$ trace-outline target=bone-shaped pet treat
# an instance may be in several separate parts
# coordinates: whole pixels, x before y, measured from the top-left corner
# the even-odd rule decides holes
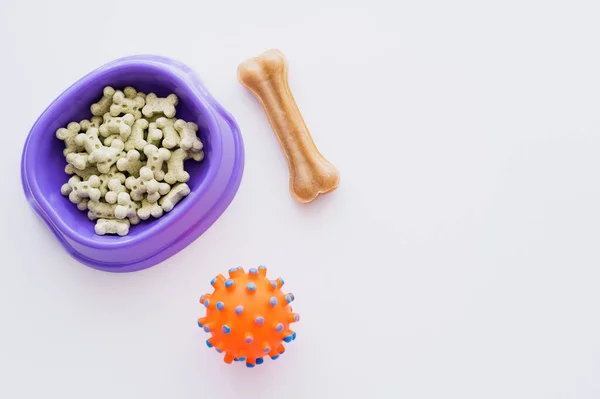
[[[278,50],[269,50],[256,57],[246,61],[238,67],[238,78],[241,84],[251,91],[260,101],[287,159],[289,170],[290,192],[295,199],[303,204],[313,201],[319,194],[325,194],[337,188],[339,184],[339,171],[320,153],[313,140],[294,99],[288,84],[287,73],[287,62],[283,54]]]
[[[118,204],[110,204],[102,202],[96,201],[88,201],[88,218],[93,221],[99,219],[114,219],[115,215],[115,210]]]
[[[118,197],[120,193],[125,193],[127,190],[125,186],[121,182],[119,179],[115,178],[116,179],[111,179],[108,183],[108,191],[104,195],[106,202],[110,204],[114,204],[117,203]]]
[[[158,113],[162,113],[168,118],[173,118],[176,113],[176,108],[174,107],[178,105],[178,98],[175,94],[171,94],[164,98],[159,98],[155,93],[151,93],[146,96],[145,103],[146,103],[142,110],[143,115],[149,118]]]
[[[76,138],[79,133],[81,129],[81,125],[75,122],[70,122],[66,128],[59,128],[56,132],[56,137],[61,140],[65,142],[65,149],[62,151],[65,156],[69,154],[78,152],[82,147],[76,143]]]
[[[164,214],[163,208],[156,202],[152,203],[146,199],[142,199],[141,207],[137,210],[137,214],[140,219],[145,220],[149,219],[151,216],[155,218],[159,218]]]
[[[116,139],[112,142],[110,147],[103,146],[94,150],[88,157],[88,161],[92,163],[96,163],[97,169],[102,173],[108,173],[112,166],[117,162],[121,155],[124,148],[124,143],[120,140]]]
[[[164,179],[166,183],[173,184],[180,182],[184,183],[189,180],[190,176],[188,172],[184,170],[184,162],[188,155],[186,151],[180,148],[172,152],[171,156],[167,162],[168,172],[164,175]]]
[[[100,116],[94,116],[89,120],[85,119],[80,122],[81,131],[86,132],[91,128],[93,127],[97,129],[98,129],[103,122],[103,118]]]
[[[169,212],[185,197],[190,194],[191,191],[189,187],[186,183],[178,183],[174,185],[170,192],[160,199],[159,202],[160,206],[163,208],[164,212]]]
[[[175,120],[162,117],[156,120],[156,125],[163,133],[163,138],[162,145],[164,148],[171,149],[179,145],[180,141],[180,137],[174,126]]]
[[[112,98],[115,93],[114,87],[106,86],[103,90],[103,96],[98,102],[91,105],[90,108],[91,111],[94,116],[101,116],[108,112],[112,103]]]
[[[123,93],[124,93],[126,98],[131,99],[133,99],[137,97],[142,97],[145,101],[146,95],[146,94],[142,92],[138,92],[135,88],[131,86],[128,86],[123,89]]]
[[[87,153],[71,153],[66,156],[66,161],[77,169],[82,170],[86,169],[89,165],[88,163],[89,161],[88,159],[89,157]]]
[[[90,176],[95,175],[99,175],[100,173],[94,165],[89,166],[82,170],[76,169],[73,165],[69,164],[68,163],[65,167],[65,173],[69,175],[74,175],[74,174],[78,176],[84,180],[88,180]]]
[[[128,139],[131,132],[131,128],[135,121],[135,117],[131,114],[126,114],[121,117],[114,117],[109,114],[111,113],[105,113],[103,118],[104,122],[99,128],[99,132],[101,136],[106,138],[112,134],[119,134],[124,142]]]
[[[133,176],[139,176],[139,170],[144,166],[144,162],[140,161],[141,154],[136,150],[129,150],[126,156],[118,159],[116,165],[119,171],[123,172],[126,171]]]
[[[141,201],[144,194],[148,194],[149,202],[156,202],[162,193],[167,193],[170,189],[168,184],[159,182],[154,178],[154,174],[151,169],[145,166],[140,169],[140,177],[136,178],[131,176],[126,179],[125,184],[130,191],[131,198],[135,201]]]
[[[144,153],[147,158],[147,165],[154,174],[154,178],[159,181],[163,181],[165,174],[163,170],[163,165],[165,161],[169,160],[171,156],[171,152],[164,148],[158,148],[154,145],[149,145],[144,148]]]
[[[136,120],[142,118],[141,109],[145,106],[145,101],[144,97],[140,96],[136,96],[133,98],[127,98],[125,93],[121,91],[116,91],[112,99],[112,104],[109,109],[110,115],[114,116],[118,116],[122,114],[132,114]]]
[[[102,195],[106,200],[106,196],[110,190],[109,184],[111,180],[117,179],[121,184],[125,184],[126,176],[117,169],[116,165],[114,165],[110,168],[108,173],[102,173],[99,175],[101,183],[100,188]]]
[[[125,150],[127,151],[134,150],[143,151],[144,147],[148,144],[144,138],[144,132],[149,126],[148,122],[144,118],[136,120],[131,129],[131,133],[128,139],[125,143]]]
[[[192,122],[186,122],[180,119],[175,122],[174,127],[179,134],[181,138],[179,145],[183,150],[189,151],[200,152],[203,148],[203,144],[197,136],[198,125]]]
[[[95,232],[99,235],[116,234],[120,236],[124,236],[128,234],[130,225],[130,222],[127,220],[99,219],[96,223],[95,228]]]
[[[157,127],[156,122],[151,122],[153,123],[149,123],[148,133],[147,136],[147,143],[157,147],[159,146],[163,137],[163,135],[162,130],[161,130]]]
[[[96,128],[90,128],[84,133],[79,133],[75,138],[75,143],[79,146],[85,149],[90,156],[96,149],[103,147],[103,143],[100,140],[98,135],[100,131]]]
[[[118,204],[115,209],[115,217],[118,219],[123,219],[127,218],[131,224],[137,224],[140,222],[140,218],[137,215],[138,204],[132,201],[129,194],[125,192],[123,192],[118,195],[117,204]]]
[[[87,181],[83,181],[78,176],[74,176],[69,179],[68,183],[65,183],[61,188],[61,195],[68,196],[70,201],[75,204],[79,204],[84,199],[89,199],[92,201],[99,201],[101,197],[101,192],[99,188],[101,183],[98,176],[92,175]]]

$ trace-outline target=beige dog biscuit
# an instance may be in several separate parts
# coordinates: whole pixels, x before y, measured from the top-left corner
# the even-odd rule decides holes
[[[170,212],[185,196],[189,195],[191,191],[189,187],[186,183],[179,183],[172,187],[170,192],[159,200],[159,203],[165,212]]]
[[[81,133],[76,136],[75,139],[76,144],[84,148],[87,153],[91,155],[96,149],[100,149],[103,145],[99,138],[99,130],[95,128],[89,128],[85,133]]]
[[[149,126],[148,122],[144,119],[139,119],[132,125],[131,133],[128,139],[125,143],[125,151],[135,150],[142,151],[148,143],[144,138],[145,131]]]
[[[85,119],[80,122],[81,130],[81,131],[86,132],[91,128],[93,127],[97,129],[98,129],[103,122],[103,118],[100,116],[94,116],[89,120]]]
[[[129,137],[131,133],[131,128],[135,121],[135,117],[131,114],[127,114],[121,117],[112,117],[109,113],[105,113],[103,118],[104,122],[99,128],[99,132],[101,136],[106,138],[112,134],[118,134],[121,136],[121,140],[125,142]]]
[[[99,148],[94,150],[90,155],[88,161],[95,164],[98,169],[101,173],[108,173],[111,168],[118,160],[125,153],[122,153],[124,146],[123,141],[116,139],[112,142],[110,147],[103,146]]]
[[[146,98],[146,94],[142,92],[138,92],[136,89],[131,86],[128,86],[123,89],[123,93],[124,93],[126,98],[131,99],[135,99],[133,98],[140,96],[138,97]]]
[[[151,93],[146,96],[146,105],[143,107],[142,112],[145,117],[149,118],[158,113],[162,113],[164,115],[168,118],[172,118],[175,116],[176,112],[175,106],[178,105],[178,98],[175,94],[171,94],[165,98],[158,98],[155,93]]]
[[[86,211],[88,208],[89,199],[85,198],[86,199],[80,199],[82,200],[78,203],[76,205],[79,211]]]
[[[129,232],[130,224],[128,220],[100,219],[96,222],[95,228],[95,232],[99,235],[116,234],[120,236],[126,236]]]
[[[188,151],[186,156],[185,160],[192,159],[198,162],[202,161],[204,158],[204,151],[200,150],[202,151],[196,152]]]
[[[140,169],[140,175],[138,178],[132,177],[128,177],[125,182],[126,186],[130,191],[131,198],[135,201],[142,201],[144,194],[153,194],[157,193],[160,187],[159,183],[154,177],[154,173],[148,167],[144,167]]]
[[[151,216],[155,218],[160,218],[164,212],[162,207],[158,203],[154,202],[150,202],[146,199],[142,199],[141,207],[137,210],[137,214],[140,219],[145,220],[149,219]]]
[[[74,175],[74,174],[78,176],[84,180],[88,180],[90,176],[94,175],[98,175],[100,174],[95,165],[91,165],[81,170],[76,168],[72,165],[68,163],[65,167],[65,173],[69,175]]]
[[[109,112],[112,101],[113,95],[115,94],[115,90],[110,86],[106,86],[103,91],[103,95],[101,99],[96,103],[92,104],[90,108],[91,111],[94,116],[102,116],[106,113]]]
[[[179,145],[180,139],[179,135],[175,129],[174,126],[175,121],[173,119],[169,119],[162,117],[156,120],[156,125],[162,132],[164,137],[161,145],[165,148],[170,149],[174,148]]]
[[[164,175],[164,179],[166,183],[173,184],[179,182],[184,183],[188,181],[190,177],[188,172],[184,171],[184,161],[188,155],[186,151],[180,148],[172,152],[171,156],[167,162],[168,172]]]
[[[88,162],[89,155],[86,153],[71,153],[66,156],[66,161],[70,164],[75,168],[79,170],[84,170],[89,166]]]
[[[118,178],[116,178],[109,180],[108,185],[108,191],[104,195],[106,202],[110,204],[114,204],[117,203],[119,193],[124,193],[128,190],[126,188]]]
[[[109,190],[109,184],[111,180],[117,179],[121,184],[125,184],[126,177],[123,173],[119,172],[115,164],[110,169],[108,173],[101,173],[99,176],[101,182],[100,189],[103,197],[105,197]]]
[[[203,144],[197,136],[198,126],[197,124],[179,119],[175,122],[174,127],[179,134],[181,139],[180,140],[179,147],[187,151],[200,152],[203,148]]]
[[[63,151],[63,155],[67,155],[69,154],[78,152],[82,150],[81,145],[77,145],[76,138],[81,130],[81,125],[75,122],[70,122],[66,128],[59,128],[56,132],[56,137],[61,140],[65,142],[65,148]]]
[[[339,172],[318,150],[306,125],[290,90],[287,77],[287,63],[283,54],[277,50],[270,50],[241,64],[238,69],[238,80],[259,99],[279,142],[288,162],[290,192],[295,199],[303,204],[313,201],[318,195],[327,193],[337,188],[339,184]]]
[[[72,176],[66,184],[61,187],[61,195],[68,196],[70,201],[75,204],[79,204],[84,199],[89,199],[92,201],[99,201],[101,197],[101,191],[99,190],[100,184],[100,180],[98,176],[92,175],[89,180],[83,181],[77,176]]]
[[[115,209],[118,204],[110,204],[102,202],[93,201],[89,201],[88,206],[88,218],[93,221],[99,219],[115,219]]]
[[[150,203],[154,203],[158,202],[161,197],[169,193],[172,187],[168,184],[163,182],[158,182],[157,191],[152,193],[148,193],[146,197],[147,201]]]
[[[147,157],[147,165],[154,174],[154,178],[158,181],[163,181],[165,173],[163,170],[163,164],[170,159],[171,155],[170,151],[164,148],[160,148],[160,149],[153,145],[149,145],[144,148],[144,153]]]
[[[136,95],[135,97],[131,98],[127,98],[123,91],[116,91],[112,99],[112,104],[109,111],[110,115],[114,117],[118,116],[122,114],[130,114],[134,116],[136,120],[142,118],[141,110],[145,104],[145,99],[141,96]]]
[[[129,219],[131,224],[137,224],[141,221],[137,214],[138,204],[132,201],[129,194],[125,192],[123,192],[118,195],[117,206],[115,209],[115,217],[118,219]]]
[[[153,123],[149,123],[147,138],[147,143],[158,147],[160,144],[163,137],[163,135],[162,130],[161,130],[157,127],[155,122],[151,122]]]
[[[127,171],[126,172],[133,176],[139,176],[139,171],[144,164],[140,159],[141,155],[137,150],[129,150],[126,156],[119,159],[116,164],[118,169],[123,172]]]
[[[102,140],[104,145],[107,146],[111,146],[113,141],[117,139],[118,139],[122,141],[121,136],[120,134],[112,134]]]

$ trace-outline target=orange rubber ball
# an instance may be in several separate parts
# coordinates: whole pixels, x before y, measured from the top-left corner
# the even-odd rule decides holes
[[[282,342],[290,342],[296,338],[296,333],[290,330],[290,324],[299,321],[299,315],[294,313],[290,304],[294,299],[293,293],[285,294],[281,289],[284,283],[283,279],[268,280],[266,267],[262,266],[258,268],[250,268],[247,274],[241,267],[229,269],[229,279],[220,274],[211,281],[214,291],[201,297],[200,301],[206,308],[206,316],[198,319],[198,325],[212,335],[206,342],[209,348],[213,347],[220,353],[224,353],[224,362],[229,363],[236,361],[245,361],[248,368],[263,364],[263,357],[268,355],[273,361],[286,351]]]

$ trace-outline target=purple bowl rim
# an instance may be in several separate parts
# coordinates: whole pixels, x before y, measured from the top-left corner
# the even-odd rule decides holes
[[[23,147],[21,163],[21,172],[22,184],[26,198],[37,214],[41,217],[71,255],[82,263],[97,269],[109,271],[134,271],[153,266],[175,254],[193,242],[219,218],[233,200],[241,183],[243,173],[245,156],[242,136],[234,117],[213,98],[196,72],[179,61],[167,57],[155,55],[136,55],[119,58],[107,63],[86,74],[66,89],[49,104],[36,120],[30,129]],[[101,79],[104,75],[112,73],[116,69],[139,66],[150,67],[159,70],[161,74],[168,75],[180,82],[186,91],[193,95],[195,105],[205,117],[208,129],[216,132],[218,124],[217,117],[223,118],[230,128],[233,136],[235,155],[233,168],[228,182],[215,203],[196,224],[180,234],[179,238],[187,242],[181,244],[165,245],[152,255],[128,264],[124,263],[117,266],[111,263],[107,264],[88,258],[74,250],[67,242],[66,237],[74,241],[95,249],[112,249],[130,245],[177,223],[178,215],[184,213],[194,206],[195,201],[190,201],[186,204],[181,204],[169,213],[172,217],[162,224],[160,228],[149,225],[142,234],[132,238],[126,236],[112,241],[100,242],[81,236],[62,221],[59,213],[53,210],[51,204],[45,200],[34,179],[30,178],[33,167],[27,160],[28,149],[36,144],[32,142],[37,128],[45,119],[54,117],[60,108],[53,109],[58,102],[73,95],[91,80]],[[192,198],[201,197],[211,185],[216,177],[218,170],[213,166],[199,186],[193,192]],[[213,157],[217,156],[215,164],[217,168],[223,156],[222,135],[220,140],[213,139]],[[199,224],[207,225],[194,234],[190,234],[197,229]],[[171,252],[166,256],[160,256],[165,252]],[[180,247],[174,250],[169,250],[173,246]],[[153,258],[161,258],[157,261],[152,261]]]

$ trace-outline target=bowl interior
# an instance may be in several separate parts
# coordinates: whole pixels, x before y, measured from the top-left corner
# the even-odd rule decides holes
[[[54,209],[64,224],[81,238],[108,243],[117,241],[134,239],[151,230],[160,229],[179,213],[178,208],[190,208],[184,203],[189,199],[205,184],[213,168],[217,167],[214,156],[219,147],[218,138],[211,135],[211,119],[206,115],[210,111],[205,107],[187,81],[176,74],[160,67],[128,65],[106,70],[83,80],[69,89],[67,95],[61,97],[51,105],[32,132],[32,139],[37,141],[31,156],[35,158],[35,179],[40,193],[50,208]],[[58,128],[65,127],[69,122],[92,118],[89,106],[101,97],[103,88],[108,85],[120,90],[129,85],[147,94],[154,91],[159,97],[174,93],[179,97],[176,117],[199,125],[198,135],[204,145],[205,158],[202,162],[186,161],[185,168],[190,174],[189,184],[192,193],[178,204],[174,210],[158,219],[151,219],[131,227],[129,235],[125,237],[95,235],[93,222],[88,219],[87,212],[81,211],[65,197],[61,195],[60,188],[70,178],[64,171],[66,161],[63,155],[64,143],[56,138],[55,133]]]

